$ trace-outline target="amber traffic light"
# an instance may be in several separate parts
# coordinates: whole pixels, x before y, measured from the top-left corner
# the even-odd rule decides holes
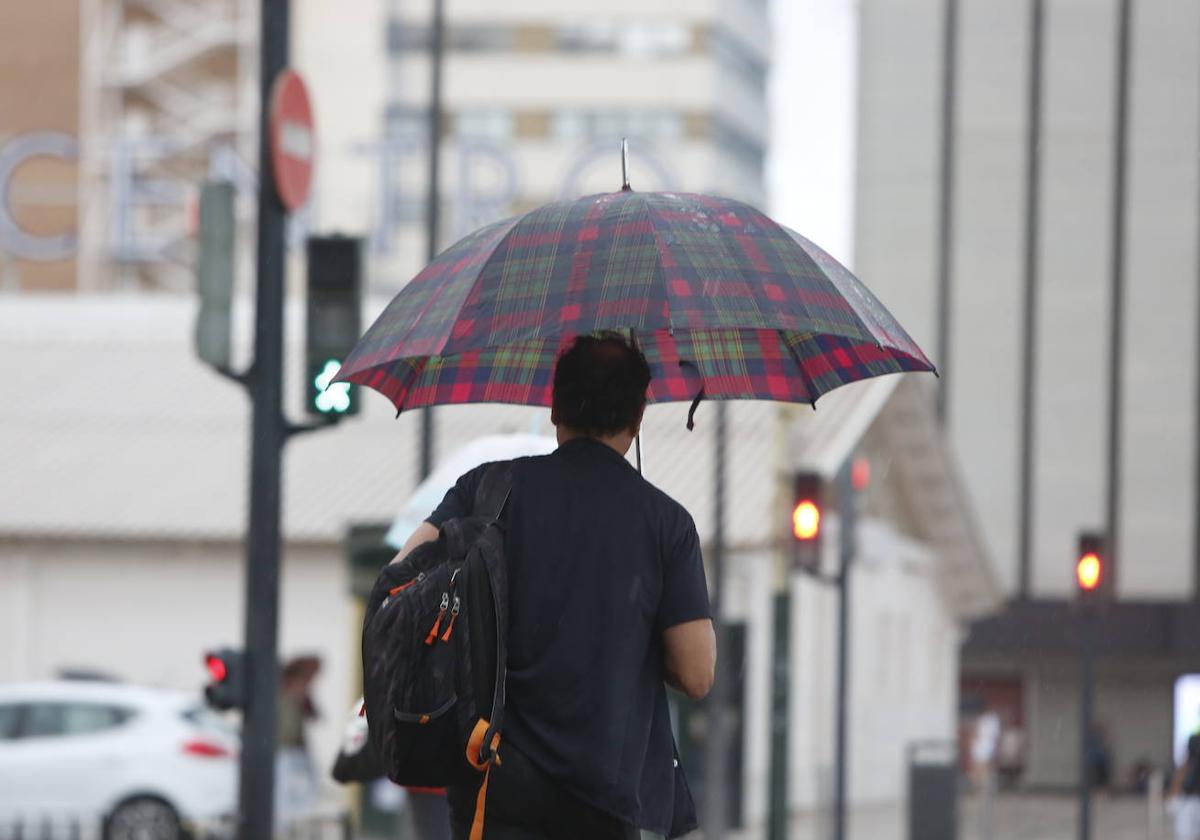
[[[796,475],[793,482],[793,495],[791,500],[789,527],[793,549],[793,568],[817,575],[820,571],[822,522],[824,517],[823,481],[816,473],[802,473]]]
[[[1101,535],[1093,533],[1080,534],[1075,563],[1075,585],[1078,598],[1085,603],[1111,600],[1113,588],[1113,577],[1104,540]]]

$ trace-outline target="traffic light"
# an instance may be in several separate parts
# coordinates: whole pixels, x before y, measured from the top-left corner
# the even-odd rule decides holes
[[[1078,550],[1075,562],[1075,584],[1080,603],[1088,604],[1112,601],[1113,578],[1108,561],[1105,542],[1102,536],[1092,533],[1084,533],[1079,536]]]
[[[226,370],[231,366],[232,303],[234,275],[234,251],[236,227],[234,186],[228,182],[206,182],[201,189],[197,237],[196,272],[196,286],[200,302],[194,332],[195,349],[201,359],[215,368]]]
[[[222,711],[237,708],[243,708],[245,704],[245,663],[244,654],[240,651],[229,648],[223,648],[206,652],[204,659],[210,680],[205,689],[205,696],[209,705]]]
[[[346,383],[330,384],[361,333],[361,289],[362,241],[356,237],[336,236],[310,237],[307,243],[307,290],[305,376],[304,389],[306,410],[311,416],[334,417],[357,414],[359,410],[357,389]]]
[[[795,475],[789,525],[793,550],[793,569],[818,575],[821,565],[821,544],[822,522],[824,513],[823,482],[819,475],[810,472]]]

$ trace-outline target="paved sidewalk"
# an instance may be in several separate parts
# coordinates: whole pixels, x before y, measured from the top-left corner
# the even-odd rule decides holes
[[[1073,796],[1023,795],[1000,795],[994,802],[990,837],[985,835],[982,826],[981,802],[974,796],[963,796],[959,802],[959,840],[1076,840],[1077,801]],[[1143,797],[1098,797],[1093,800],[1093,823],[1092,840],[1170,840],[1171,833],[1150,837],[1147,802]],[[908,840],[905,811],[899,805],[856,808],[849,814],[847,840]],[[807,814],[795,817],[791,822],[788,840],[831,840],[828,816]],[[760,840],[766,832],[749,830],[727,835],[727,840]],[[687,839],[703,838],[699,833]]]
[[[1073,840],[1077,839],[1078,799],[1072,796],[1027,795],[1000,795],[995,802],[990,840]],[[1098,794],[1092,801],[1092,840],[1166,840],[1171,836],[1150,837],[1149,815],[1147,799],[1136,796],[1110,797]],[[960,827],[959,840],[989,840],[982,829],[981,804],[977,796],[960,798]]]

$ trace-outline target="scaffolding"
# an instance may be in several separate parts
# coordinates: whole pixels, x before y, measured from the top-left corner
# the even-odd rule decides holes
[[[257,8],[251,0],[83,0],[81,10],[79,288],[86,291],[120,289],[184,290],[192,286],[191,268],[199,184],[211,174],[252,184],[257,122]],[[252,221],[252,200],[239,202],[239,217],[244,225]]]

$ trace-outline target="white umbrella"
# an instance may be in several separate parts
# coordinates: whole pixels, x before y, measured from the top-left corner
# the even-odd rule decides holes
[[[398,550],[412,533],[436,507],[461,475],[482,464],[527,456],[548,454],[557,447],[556,439],[549,436],[523,433],[512,433],[485,436],[476,439],[456,451],[453,455],[442,462],[414,491],[400,511],[386,535],[385,540],[388,545]]]

